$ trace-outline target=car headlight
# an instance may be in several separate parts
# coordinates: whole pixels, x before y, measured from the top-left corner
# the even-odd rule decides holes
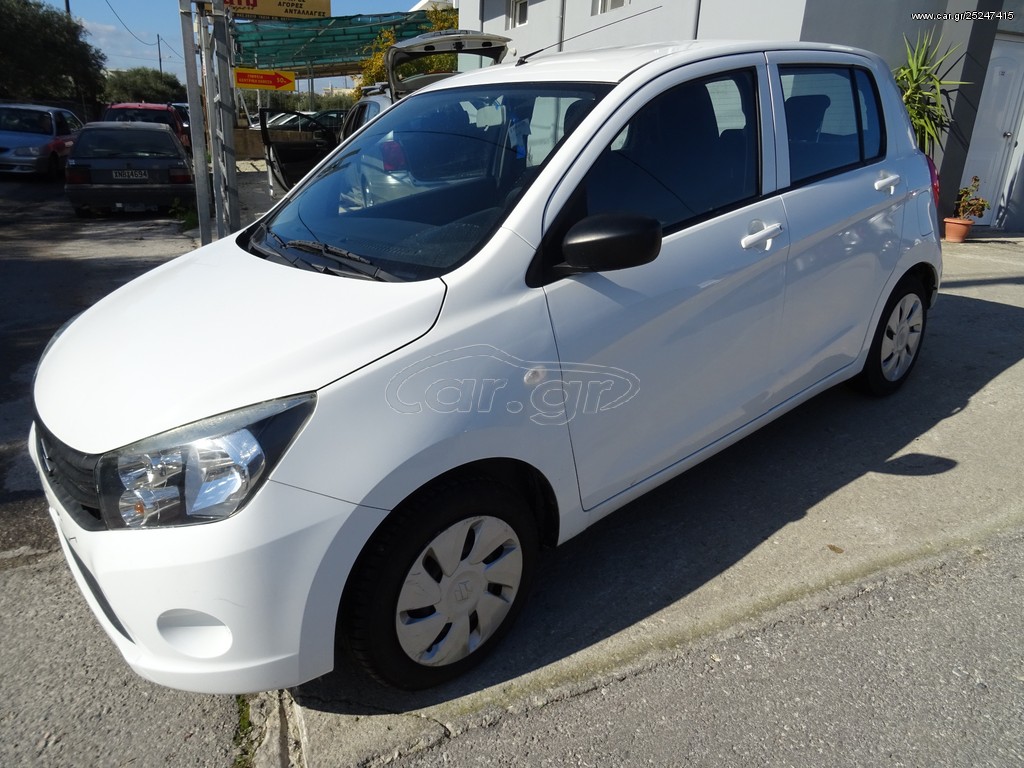
[[[39,146],[25,146],[16,148],[12,153],[16,156],[26,156],[37,157],[42,154],[43,147]]]
[[[263,403],[197,422],[107,453],[100,460],[98,467],[101,512],[109,528],[147,528],[198,524],[224,519],[238,512],[260,487],[313,410],[316,395],[309,394]]]

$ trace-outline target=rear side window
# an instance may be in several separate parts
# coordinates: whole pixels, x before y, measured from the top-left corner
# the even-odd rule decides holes
[[[876,87],[869,73],[861,69],[841,67],[802,67],[780,67],[789,148],[791,184],[798,184],[875,161],[884,155],[884,135]]]

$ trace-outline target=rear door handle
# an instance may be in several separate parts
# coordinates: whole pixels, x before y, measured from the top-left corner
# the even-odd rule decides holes
[[[899,184],[902,178],[897,174],[894,174],[877,180],[874,183],[874,189],[877,191],[881,191],[887,188],[893,188]]]
[[[741,247],[745,249],[749,249],[759,245],[781,234],[783,229],[781,224],[777,223],[769,225],[765,225],[763,229],[742,238],[740,242]]]

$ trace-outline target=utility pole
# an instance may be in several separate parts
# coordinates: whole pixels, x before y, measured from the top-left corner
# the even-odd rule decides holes
[[[157,38],[158,54],[159,70],[162,75],[163,73],[162,63],[162,59],[161,38],[158,32]],[[67,3],[71,0],[66,0]]]
[[[69,17],[71,15],[70,2],[70,0],[65,0],[66,13]]]

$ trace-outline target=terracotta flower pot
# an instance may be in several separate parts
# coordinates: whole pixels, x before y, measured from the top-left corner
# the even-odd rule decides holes
[[[964,242],[974,222],[970,219],[954,218],[944,218],[945,231],[945,235],[944,239],[949,242],[959,243]]]

